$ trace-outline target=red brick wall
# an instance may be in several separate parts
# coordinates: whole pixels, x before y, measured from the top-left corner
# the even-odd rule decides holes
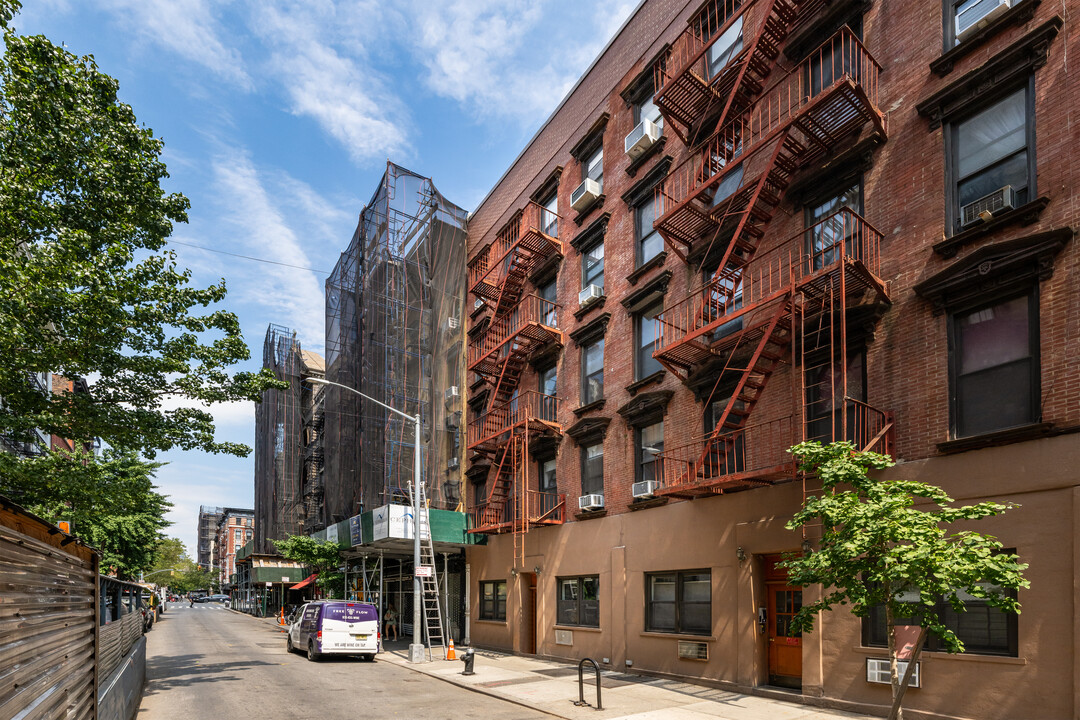
[[[1079,223],[1080,211],[1072,159],[1080,142],[1080,124],[1075,116],[1080,99],[1076,68],[1066,69],[1064,49],[1077,47],[1080,31],[1068,21],[1050,46],[1048,64],[1035,72],[1038,194],[1050,196],[1050,204],[1034,224],[1009,226],[962,248],[956,258],[944,258],[931,249],[943,237],[945,217],[945,169],[943,131],[917,112],[916,104],[955,81],[1061,11],[1060,3],[1040,3],[1031,22],[1005,29],[956,63],[951,73],[941,79],[928,68],[942,53],[941,3],[906,4],[874,2],[864,19],[865,46],[881,65],[879,107],[887,113],[888,141],[874,152],[872,168],[864,175],[864,217],[883,233],[881,276],[888,282],[892,306],[878,324],[868,351],[868,402],[895,413],[897,458],[912,461],[938,455],[936,444],[949,438],[947,318],[933,313],[929,302],[913,293],[912,286],[989,244]],[[568,245],[558,276],[561,328],[570,332],[604,311],[612,314],[605,338],[605,406],[585,416],[612,417],[605,441],[605,489],[609,514],[625,512],[634,478],[634,433],[615,411],[631,398],[625,387],[633,381],[633,319],[618,302],[635,288],[626,279],[635,264],[633,212],[619,198],[656,160],[630,178],[621,142],[632,127],[632,112],[618,94],[679,31],[696,3],[646,2],[475,212],[469,227],[470,258],[518,210],[557,164],[566,167],[559,186],[560,238],[566,244],[602,211],[612,213],[605,238],[605,306],[576,321],[573,315],[581,285],[581,256]],[[1043,419],[1062,427],[1080,424],[1080,359],[1076,350],[1080,336],[1080,293],[1075,289],[1080,253],[1073,240],[1057,257],[1052,278],[1039,284]],[[568,152],[603,111],[611,114],[604,136],[604,206],[576,225],[568,196],[581,179],[580,165]],[[665,418],[665,443],[668,450],[701,433],[701,408],[684,385],[669,374],[658,387],[675,391]],[[786,367],[774,375],[751,422],[759,422],[799,412],[792,374]],[[564,399],[561,420],[565,428],[578,419],[571,411],[580,405],[580,349],[569,341],[558,362],[558,394]],[[564,438],[559,451],[559,486],[574,512],[580,489],[580,452],[569,438]],[[759,253],[803,228],[803,208],[785,201],[775,216]],[[651,272],[673,271],[664,306],[682,300],[696,275],[670,253],[664,267]],[[686,150],[669,129],[666,152],[679,164]],[[534,389],[538,380],[531,372],[522,379],[523,389]],[[1067,0],[1073,14],[1080,12],[1080,2]]]

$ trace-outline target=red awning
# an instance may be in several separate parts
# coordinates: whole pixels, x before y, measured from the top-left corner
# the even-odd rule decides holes
[[[318,576],[318,573],[313,573],[305,579],[297,584],[292,586],[289,590],[296,590],[301,589],[312,583]]]

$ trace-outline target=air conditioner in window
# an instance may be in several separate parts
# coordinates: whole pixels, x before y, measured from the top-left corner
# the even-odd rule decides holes
[[[601,494],[587,494],[579,497],[579,509],[583,511],[595,510],[604,508],[604,496]]]
[[[474,302],[474,311],[481,309],[484,305],[485,304],[483,300],[479,298],[477,298]]]
[[[637,159],[647,150],[651,147],[654,142],[659,139],[661,133],[656,124],[647,119],[643,119],[626,137],[624,141],[625,153],[632,159]]]
[[[962,42],[982,29],[995,19],[1007,11],[1011,6],[1014,0],[977,0],[976,2],[957,12],[955,20],[955,32],[957,44]]]
[[[602,287],[590,284],[579,293],[579,306],[584,307],[599,299],[604,293]]]
[[[1007,185],[979,199],[961,207],[961,226],[965,227],[976,223],[981,220],[985,221],[1004,210],[1012,210],[1015,206],[1015,194],[1011,186]]]
[[[659,481],[653,480],[637,482],[632,484],[632,496],[636,499],[645,499],[652,498],[659,487]]]
[[[589,207],[598,198],[601,193],[601,189],[599,183],[595,180],[591,178],[587,178],[571,193],[571,205],[573,209],[579,212]]]
[[[460,389],[456,386],[451,386],[446,389],[445,394],[445,401],[448,402],[460,398]]]
[[[447,317],[446,320],[446,329],[451,331],[456,330],[460,327],[460,320],[455,317]]]
[[[447,463],[448,470],[456,470],[459,466],[459,459],[456,457],[450,457]]]

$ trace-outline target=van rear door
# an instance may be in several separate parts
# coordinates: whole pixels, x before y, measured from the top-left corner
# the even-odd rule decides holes
[[[372,654],[378,652],[378,626],[377,611],[374,606],[363,603],[341,603],[326,603],[323,607],[321,618],[322,639],[321,646],[323,653],[343,653]]]

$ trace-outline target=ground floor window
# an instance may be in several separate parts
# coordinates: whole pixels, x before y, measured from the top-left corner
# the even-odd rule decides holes
[[[507,584],[505,580],[483,581],[479,583],[480,597],[480,611],[479,618],[483,620],[506,621]]]
[[[561,625],[572,625],[592,627],[599,627],[599,580],[598,576],[558,578],[557,623]]]
[[[943,598],[939,600],[936,610],[943,624],[955,633],[964,644],[966,653],[1017,657],[1018,653],[1017,630],[1017,615],[989,605],[983,600],[962,592],[958,595],[965,605],[965,611],[959,613]],[[875,605],[863,621],[863,642],[866,647],[887,647],[885,607]],[[945,649],[936,635],[928,634],[924,648],[928,651],[944,651]],[[916,618],[897,620],[897,624],[920,624]],[[917,601],[917,593],[913,593],[912,601]]]
[[[711,570],[689,570],[663,573],[651,573],[646,575],[646,631],[707,635],[711,633]]]

